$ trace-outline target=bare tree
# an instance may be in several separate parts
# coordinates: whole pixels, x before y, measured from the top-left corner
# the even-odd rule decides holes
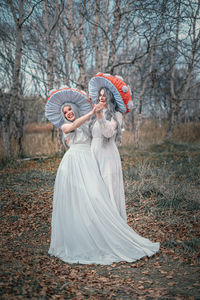
[[[175,37],[174,52],[172,61],[172,65],[170,77],[170,103],[169,120],[169,124],[165,138],[165,142],[169,140],[172,134],[172,131],[178,119],[182,104],[182,101],[187,94],[188,90],[190,89],[193,72],[196,65],[200,60],[200,31],[198,27],[197,20],[200,10],[200,0],[196,5],[191,1],[186,1],[178,0],[180,1],[175,1],[174,5],[176,9],[176,26]],[[185,76],[180,85],[180,81],[176,86],[175,75],[177,64],[180,56],[180,52],[184,59],[184,64],[186,64],[185,72]],[[181,43],[180,38],[180,27],[183,22],[183,15],[182,11],[184,5],[189,5],[189,9],[186,13],[189,22],[185,24],[188,28],[186,39],[186,43]],[[188,45],[187,39],[190,39],[190,44],[188,48]],[[183,47],[187,45],[185,52]]]
[[[84,35],[85,25],[85,21],[84,17],[86,9],[86,1],[84,0],[79,7],[76,6],[78,5],[71,0],[69,1],[68,1],[64,11],[66,20],[65,25],[69,32],[70,37],[71,35],[71,39],[73,50],[74,56],[76,60],[78,66],[79,72],[79,76],[77,79],[78,85],[83,89],[85,89],[87,85],[86,74],[85,72],[86,68],[85,64],[86,64],[87,49],[85,45]]]
[[[67,1],[61,0],[51,1],[47,0],[17,1],[4,1],[2,15],[4,20],[0,24],[1,35],[0,66],[0,81],[2,101],[0,105],[2,135],[7,155],[12,157],[11,137],[14,132],[19,146],[19,154],[23,155],[22,139],[23,135],[24,112],[22,94],[38,94],[47,97],[49,90],[64,84],[86,90],[89,79],[99,71],[122,75],[124,79],[131,87],[133,91],[133,100],[137,109],[135,114],[130,113],[127,120],[135,130],[136,140],[136,146],[139,146],[140,128],[141,120],[145,115],[168,117],[169,123],[166,140],[169,140],[177,120],[183,119],[183,112],[194,115],[197,101],[186,104],[186,100],[196,96],[195,91],[199,91],[198,69],[200,65],[200,36],[198,23],[199,19],[200,1],[184,0],[141,1],[117,0],[111,1],[107,0]],[[5,10],[9,14],[11,22],[6,16]]]
[[[10,97],[6,100],[8,100],[8,106],[4,107],[4,111],[1,119],[3,143],[5,150],[6,156],[10,158],[13,154],[11,142],[11,137],[13,133],[15,138],[17,141],[19,148],[18,152],[20,156],[24,156],[24,152],[22,144],[23,133],[24,121],[24,111],[22,98],[21,91],[21,83],[20,76],[22,55],[23,43],[23,27],[25,22],[31,15],[34,9],[41,1],[37,1],[33,6],[31,11],[25,16],[25,5],[24,0],[14,1],[8,0],[8,5],[7,9],[10,9],[11,14],[14,21],[16,38],[15,41],[15,52],[14,57],[12,63],[12,83]],[[12,125],[13,125],[14,123],[14,129]]]

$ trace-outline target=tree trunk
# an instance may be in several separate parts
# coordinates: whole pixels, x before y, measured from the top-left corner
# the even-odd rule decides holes
[[[68,3],[69,11],[65,8],[64,13],[65,11],[65,16],[67,20],[68,24],[68,30],[69,30],[71,34],[71,38],[75,54],[75,58],[77,62],[79,69],[79,74],[78,84],[80,88],[85,90],[87,86],[87,80],[85,72],[86,68],[85,65],[86,49],[84,49],[84,24],[85,20],[84,18],[80,18],[79,20],[74,19],[74,12],[73,14],[74,8],[74,2],[71,0]],[[82,1],[82,14],[84,15],[86,11],[86,0]],[[78,26],[79,30],[76,30],[77,26],[77,20],[78,22]]]
[[[140,130],[142,120],[142,116],[139,112],[139,114],[136,113],[134,120],[135,118],[135,148],[139,148],[139,144]]]
[[[119,33],[119,30],[121,18],[121,13],[120,8],[121,4],[121,0],[116,0],[115,4],[114,13],[113,27],[112,36],[112,41],[110,45],[110,49],[109,53],[108,64],[106,67],[106,71],[112,74],[113,73],[113,69],[112,67],[114,63],[115,59],[116,49],[117,41]]]
[[[99,68],[98,72],[99,71],[105,72],[106,67],[108,64],[108,39],[107,37],[105,38],[104,38],[103,42],[102,59],[103,69]],[[106,0],[105,3],[105,31],[108,37],[109,24],[108,14],[109,10],[109,0]]]
[[[7,113],[7,121],[3,124],[9,126],[5,133],[7,132],[7,137],[11,138],[10,129],[10,121],[12,117],[16,127],[14,130],[14,135],[18,145],[19,145],[19,149],[18,156],[23,155],[24,153],[22,142],[24,129],[24,118],[21,118],[23,114],[23,102],[19,98],[20,88],[21,90],[20,77],[21,62],[22,54],[22,27],[24,19],[24,1],[20,0],[19,5],[19,18],[17,15],[14,7],[12,1],[8,1],[15,21],[16,29],[16,47],[14,64],[13,73],[13,84],[11,92],[10,102]],[[5,146],[9,148],[11,144],[8,143],[7,138],[5,138]],[[8,152],[6,151],[7,156],[12,155],[12,151],[9,150]]]
[[[169,113],[169,121],[167,130],[164,140],[165,142],[169,142],[170,139],[172,135],[173,127],[173,123],[174,115],[172,107],[171,106]]]
[[[25,118],[24,113],[24,104],[22,100],[22,98],[21,96],[18,100],[18,104],[17,105],[15,110],[14,108],[14,116],[15,124],[17,131],[16,129],[16,134],[15,134],[18,146],[18,149],[19,157],[23,158],[25,156],[24,151],[23,145],[24,129],[24,122]]]
[[[96,0],[96,11],[95,22],[96,26],[94,32],[93,40],[93,44],[95,51],[94,50],[95,54],[95,73],[98,72],[99,72],[101,64],[100,61],[99,45],[98,40],[98,27],[99,21],[100,5],[100,0]]]
[[[58,144],[58,152],[62,154],[62,153],[66,152],[64,151],[66,150],[64,145],[63,144],[62,140],[63,136],[63,133],[61,129],[57,128],[56,129],[56,133]]]
[[[59,5],[58,0],[56,0],[55,6],[54,17],[52,22],[49,22],[49,15],[48,6],[46,1],[43,2],[43,19],[44,27],[46,32],[45,41],[46,50],[48,54],[47,65],[47,71],[48,87],[48,91],[52,90],[54,88],[55,80],[54,69],[54,65],[56,61],[57,49],[55,46],[56,36],[57,35],[56,30],[56,25],[58,21],[59,17],[58,18]],[[62,140],[62,138],[60,134],[60,130],[57,128],[53,127],[52,132],[52,138],[53,140],[55,136],[56,137],[58,144],[58,151],[62,153],[63,153]],[[59,88],[59,86],[56,87]],[[57,82],[58,84],[58,79]]]
[[[174,126],[174,106],[176,101],[175,86],[175,77],[176,63],[178,55],[179,37],[180,17],[180,9],[181,1],[179,0],[177,4],[177,9],[176,14],[177,12],[176,25],[176,34],[175,38],[174,55],[172,61],[172,67],[170,77],[170,97],[171,95],[170,103],[169,118],[169,122],[165,138],[164,137],[165,142],[169,142],[169,141],[171,137]]]
[[[11,141],[10,124],[10,118],[6,118],[4,116],[1,123],[2,131],[2,136],[4,149],[5,155],[7,158],[11,158],[13,155],[12,147],[11,145]]]
[[[168,116],[169,121],[167,131],[164,140],[166,141],[164,142],[169,142],[170,139],[172,135],[174,128],[178,125],[179,121],[179,117],[181,108],[181,100],[179,99],[172,99],[171,98],[170,103],[169,118]]]

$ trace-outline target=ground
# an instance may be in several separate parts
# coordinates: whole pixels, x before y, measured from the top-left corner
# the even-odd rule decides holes
[[[128,220],[129,225],[138,233],[152,240],[161,242],[161,250],[151,258],[144,258],[134,263],[119,262],[108,266],[92,265],[67,264],[58,259],[47,255],[50,241],[50,228],[52,205],[53,187],[56,173],[61,157],[55,156],[33,160],[14,160],[0,169],[1,197],[1,234],[2,238],[1,257],[1,299],[150,299],[200,299],[200,288],[198,278],[200,268],[199,261],[199,206],[199,160],[199,146],[169,144],[167,145],[156,145],[146,150],[139,150],[135,151],[132,147],[120,149],[124,175]]]

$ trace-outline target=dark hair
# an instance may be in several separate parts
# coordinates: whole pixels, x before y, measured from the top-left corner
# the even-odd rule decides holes
[[[116,117],[116,112],[119,111],[114,97],[112,93],[109,89],[105,87],[101,87],[99,90],[98,95],[98,99],[97,97],[96,104],[100,103],[99,102],[99,97],[101,89],[102,90],[104,90],[104,95],[106,99],[107,109],[105,113],[105,119],[110,121],[112,117],[116,121],[117,125],[117,128],[116,141],[120,143],[121,143],[121,127]],[[97,118],[96,119],[96,115],[94,115],[91,120],[89,126],[89,128],[92,135],[92,130],[95,122]],[[110,138],[103,137],[103,142],[108,142]]]

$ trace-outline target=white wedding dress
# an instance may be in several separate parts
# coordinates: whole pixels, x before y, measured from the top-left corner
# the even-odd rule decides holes
[[[115,143],[115,139],[117,131],[116,129],[117,125],[116,121],[112,118],[109,122],[105,118],[96,121],[92,129],[92,140],[91,147],[92,153],[98,165],[100,173],[109,192],[110,199],[112,203],[118,210],[121,217],[126,221],[125,197],[124,192],[123,176],[122,171],[121,161],[118,149]],[[122,115],[120,112],[116,112],[116,117],[121,127],[122,124]],[[109,138],[109,141],[103,143],[103,137]],[[104,116],[106,110],[103,110]]]
[[[113,206],[106,187],[100,175],[96,161],[93,159],[90,148],[90,139],[87,130],[86,124],[68,135],[70,148],[65,154],[58,169],[55,183],[54,192],[51,231],[51,241],[49,254],[55,256],[68,263],[92,264],[93,263],[105,265],[121,261],[133,262],[145,256],[151,256],[159,250],[159,243],[153,243],[149,240],[140,236],[129,227],[124,219],[120,217],[118,209]]]

